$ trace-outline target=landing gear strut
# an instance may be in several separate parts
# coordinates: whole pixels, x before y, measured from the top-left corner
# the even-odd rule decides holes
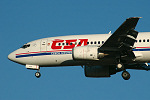
[[[124,70],[124,66],[119,56],[117,59],[116,57],[117,65],[117,69],[122,70]]]

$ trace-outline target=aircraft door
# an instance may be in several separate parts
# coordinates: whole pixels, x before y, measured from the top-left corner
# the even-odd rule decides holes
[[[45,51],[46,53],[47,49],[47,39],[45,39],[41,40],[41,41],[40,45],[41,43],[40,47],[40,51]]]

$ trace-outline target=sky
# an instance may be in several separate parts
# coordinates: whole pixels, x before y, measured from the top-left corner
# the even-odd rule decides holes
[[[7,58],[8,54],[19,48],[24,44],[31,41],[42,38],[60,36],[70,35],[89,34],[106,34],[110,31],[114,32],[122,23],[126,18],[139,16],[143,18],[139,20],[137,25],[136,30],[140,32],[146,32],[150,31],[150,5],[149,7],[150,1],[148,0],[0,0],[0,44],[1,42],[0,51],[1,49],[0,56],[0,100],[99,100],[139,100],[150,100],[150,71],[136,70],[127,70],[131,75],[131,79],[127,81],[123,80],[121,76],[121,72],[118,73],[109,78],[88,78],[84,76],[84,70],[79,66],[43,68],[42,67],[40,71],[42,75],[38,80],[34,75],[36,71],[26,69],[25,66],[17,64],[8,60]]]

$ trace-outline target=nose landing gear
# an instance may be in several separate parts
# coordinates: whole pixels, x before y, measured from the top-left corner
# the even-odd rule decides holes
[[[41,75],[40,72],[36,72],[35,75],[37,78],[40,78]]]
[[[35,76],[38,78],[40,78],[41,74],[40,73],[40,66],[38,65],[28,65],[27,63],[26,67],[27,69],[36,70],[38,71],[35,73]]]
[[[36,77],[39,78],[41,77],[40,68],[39,68],[35,74]]]

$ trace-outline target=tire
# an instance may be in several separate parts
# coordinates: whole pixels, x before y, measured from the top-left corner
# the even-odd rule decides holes
[[[122,63],[118,63],[117,66],[118,69],[123,69],[124,68]]]
[[[35,75],[37,78],[40,78],[41,75],[40,72],[36,72]]]
[[[122,74],[123,79],[125,80],[129,80],[130,78],[130,73],[126,71],[123,71]]]

